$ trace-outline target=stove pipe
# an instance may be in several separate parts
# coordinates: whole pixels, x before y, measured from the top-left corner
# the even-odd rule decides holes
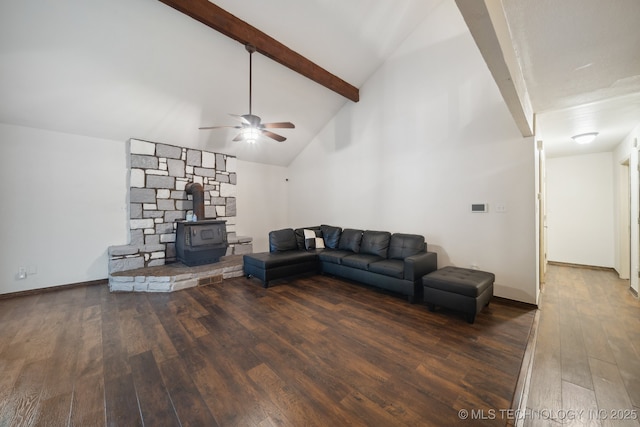
[[[201,220],[205,219],[204,210],[204,190],[202,184],[192,182],[185,185],[185,189],[187,194],[191,194],[193,199],[193,213],[197,216],[197,220]]]

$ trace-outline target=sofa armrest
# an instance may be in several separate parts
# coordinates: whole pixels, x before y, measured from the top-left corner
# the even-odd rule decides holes
[[[420,280],[422,276],[434,271],[437,270],[437,253],[433,252],[425,252],[410,256],[409,256],[404,259],[404,279],[416,282],[414,281]]]

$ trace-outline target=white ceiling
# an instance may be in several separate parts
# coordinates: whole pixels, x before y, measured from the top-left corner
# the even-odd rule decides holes
[[[640,121],[640,0],[603,1],[599,0],[502,0],[514,48],[519,61],[536,118],[536,137],[543,140],[548,156],[554,156],[612,150]],[[590,146],[579,146],[571,140],[571,136],[592,131],[599,132],[597,139]]]
[[[232,143],[236,130],[198,131],[199,126],[236,124],[228,113],[243,114],[248,112],[248,55],[243,46],[156,0],[67,0],[60,2],[41,0],[24,0],[0,3],[0,122],[123,141],[131,137],[228,153],[243,160],[287,166],[348,100],[257,53],[253,58],[253,112],[266,121],[293,121],[297,128],[278,132],[288,138],[282,144],[266,138],[255,145]],[[640,121],[640,0],[503,0],[515,48],[537,117],[537,132],[544,140],[549,154],[560,153],[572,134],[593,130],[600,131],[597,143],[615,145]],[[216,4],[264,32],[356,87],[362,87],[366,81],[435,6],[446,0],[270,0],[214,0]]]
[[[287,166],[348,100],[259,54],[253,55],[253,113],[262,117],[263,122],[292,121],[297,128],[278,130],[288,140],[281,143],[265,138],[254,145],[232,143],[236,129],[198,131],[200,126],[237,124],[228,114],[248,114],[249,55],[240,44],[156,0],[68,0],[61,2],[42,0],[22,0],[0,3],[0,122],[123,141],[132,137],[232,154],[243,160]],[[253,0],[218,0],[216,4],[261,30],[351,84],[359,88],[427,14],[436,1],[412,0],[354,0],[347,2],[340,0],[272,0],[268,2]]]

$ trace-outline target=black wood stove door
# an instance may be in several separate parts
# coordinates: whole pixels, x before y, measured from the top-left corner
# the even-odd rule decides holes
[[[187,245],[194,247],[205,245],[222,244],[226,242],[225,234],[226,234],[225,224],[216,224],[214,225],[191,225],[187,228],[188,238],[190,241]]]

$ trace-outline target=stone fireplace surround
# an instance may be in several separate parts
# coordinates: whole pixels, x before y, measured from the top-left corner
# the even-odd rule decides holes
[[[185,191],[186,183],[195,182],[204,186],[205,218],[225,220],[229,245],[226,255],[239,255],[252,252],[252,238],[237,236],[235,230],[236,208],[236,157],[228,155],[140,140],[132,139],[127,142],[127,162],[129,189],[128,199],[130,240],[128,244],[109,247],[109,282],[111,291],[153,291],[158,292],[175,290],[170,277],[160,279],[166,286],[159,286],[157,275],[145,278],[140,269],[162,266],[176,261],[175,244],[176,233],[175,220],[184,220],[193,207],[191,197]],[[241,270],[235,273],[226,272],[226,276],[234,277],[242,274]],[[136,272],[127,280],[129,270]],[[187,273],[180,272],[183,279]]]

